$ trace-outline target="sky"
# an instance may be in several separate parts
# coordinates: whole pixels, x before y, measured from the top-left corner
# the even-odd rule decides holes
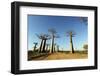
[[[70,42],[69,38],[70,39],[68,35],[67,37],[67,32],[72,30],[76,34],[73,38],[73,43],[74,49],[78,50],[83,48],[83,45],[88,43],[88,18],[86,17],[69,16],[58,16],[42,15],[28,15],[28,50],[32,49],[34,45],[33,43],[36,42],[38,43],[37,47],[38,49],[40,45],[40,41],[42,41],[35,35],[38,34],[38,35],[42,33],[45,34],[50,34],[50,32],[48,32],[48,29],[54,28],[56,31],[58,36],[59,34],[60,38],[55,38],[55,42],[58,46],[59,44],[59,48],[64,50],[67,51],[65,50],[70,50]],[[48,42],[47,43],[51,44],[51,39],[46,41]]]

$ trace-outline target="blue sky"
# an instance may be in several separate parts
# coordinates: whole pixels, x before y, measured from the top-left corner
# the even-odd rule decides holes
[[[38,43],[37,47],[39,47],[40,43],[40,39],[36,36],[36,34],[40,34],[42,33],[47,34],[51,34],[48,31],[48,29],[53,28],[57,31],[57,33],[60,37],[61,38],[56,38],[55,41],[55,43],[59,45],[60,47],[60,49],[69,50],[70,48],[69,38],[66,33],[67,32],[71,30],[73,30],[76,34],[74,38],[73,36],[73,44],[75,49],[82,49],[83,45],[84,44],[88,43],[88,28],[87,23],[88,19],[87,17],[83,17],[67,16],[52,16],[36,15],[28,15],[28,51],[30,48],[31,50],[34,45],[33,43],[36,42]],[[49,41],[48,39],[47,43],[51,43],[50,39]],[[84,21],[85,19],[85,23]]]

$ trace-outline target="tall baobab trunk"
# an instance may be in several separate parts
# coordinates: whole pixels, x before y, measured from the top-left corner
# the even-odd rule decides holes
[[[43,50],[42,52],[46,52],[45,48],[46,44],[46,39],[44,39]]]
[[[54,44],[54,52],[56,52],[56,44]]]
[[[48,51],[50,54],[50,48],[51,48],[49,43],[48,47]]]
[[[55,43],[54,45],[54,53],[55,51]]]
[[[74,53],[73,43],[72,38],[72,32],[70,32],[70,44],[71,52]]]
[[[42,34],[38,35],[36,34],[39,39],[41,39],[40,48],[39,52],[43,52],[42,51],[44,52],[45,50],[46,40],[51,38],[49,36],[48,34]],[[44,42],[44,43],[43,44],[43,42]]]
[[[38,43],[33,43],[35,44],[34,47],[34,51],[36,51],[36,47]]]
[[[42,51],[43,39],[41,41],[40,48],[39,52],[43,52]]]
[[[52,36],[52,42],[51,49],[51,53],[55,52],[53,51],[54,45],[54,36]]]
[[[55,52],[53,51],[54,47],[54,38],[58,38],[60,37],[55,34],[57,33],[55,29],[52,28],[52,29],[47,30],[51,33],[51,39],[52,37],[51,42],[51,53]]]
[[[59,53],[59,45],[57,45],[57,50]]]
[[[46,51],[48,51],[48,48],[49,44],[46,44]]]

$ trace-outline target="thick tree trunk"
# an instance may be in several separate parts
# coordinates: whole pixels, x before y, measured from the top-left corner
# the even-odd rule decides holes
[[[43,42],[43,38],[41,41],[39,53],[40,52],[41,54]]]
[[[51,49],[51,53],[53,53],[54,45],[54,37],[52,37],[52,42]]]
[[[44,41],[43,47],[43,51],[41,52],[46,52],[45,48],[46,42],[46,38]]]
[[[59,46],[57,44],[57,50],[59,53]]]
[[[54,44],[54,52],[56,52],[56,44]]]
[[[46,47],[46,51],[48,51],[48,47],[49,45],[47,43]]]
[[[71,53],[74,53],[73,41],[72,40],[72,35],[70,35],[70,41]]]
[[[48,51],[50,54],[50,44],[48,47]]]
[[[36,50],[36,48],[37,44],[35,44],[34,49],[35,52]]]

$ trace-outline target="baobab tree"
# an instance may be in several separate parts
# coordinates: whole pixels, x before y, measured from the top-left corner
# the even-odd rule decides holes
[[[49,45],[51,44],[46,44],[46,51],[48,51]]]
[[[45,50],[46,40],[50,39],[50,36],[46,34],[41,34],[36,36],[40,39],[41,39],[40,47],[39,52],[45,52]]]
[[[45,48],[46,46],[46,41],[51,38],[50,37],[48,34],[44,34],[44,37],[43,41],[44,39],[43,50],[42,52],[46,52]]]
[[[74,53],[74,50],[72,37],[76,36],[75,35],[75,32],[71,31],[68,31],[67,34],[68,37],[69,35],[70,39],[70,44],[71,52]]]
[[[88,49],[88,44],[84,44],[83,47],[87,52]]]
[[[57,45],[57,50],[59,53],[59,45]]]
[[[34,42],[33,45],[34,43],[34,51],[36,51],[36,48],[38,47],[36,47],[38,43]]]
[[[41,54],[42,50],[43,42],[44,38],[44,34],[37,35],[38,34],[36,34],[38,38],[41,39],[39,51]]]
[[[54,45],[54,53],[56,50],[56,42]]]
[[[53,28],[48,30],[51,34],[51,53],[55,52],[54,51],[53,48],[54,50],[54,38],[58,38],[60,37],[55,34],[57,33],[55,29],[54,30]]]
[[[48,52],[50,52],[50,44],[48,44]]]

